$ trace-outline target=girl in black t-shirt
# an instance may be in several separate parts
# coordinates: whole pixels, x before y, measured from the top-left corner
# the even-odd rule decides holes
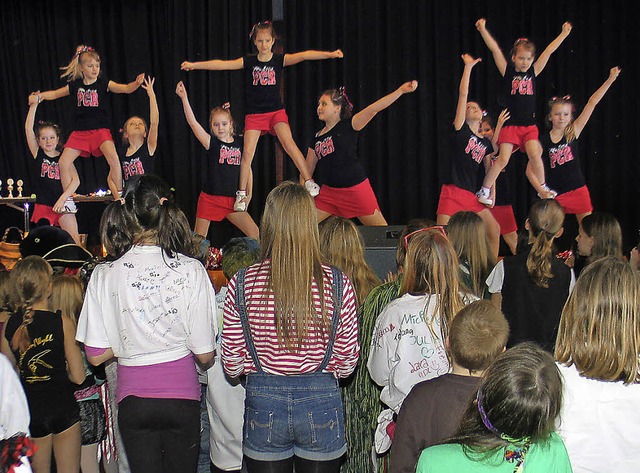
[[[139,74],[133,82],[126,84],[120,84],[101,77],[101,62],[99,54],[91,47],[80,44],[68,65],[64,68],[61,77],[67,79],[68,84],[58,89],[44,92],[34,92],[29,97],[29,104],[39,103],[43,100],[54,100],[72,95],[76,108],[74,126],[59,161],[61,182],[64,191],[52,207],[56,213],[76,213],[76,208],[72,196],[80,184],[80,179],[73,163],[77,157],[104,156],[110,167],[107,183],[114,199],[119,199],[122,186],[122,175],[119,160],[110,130],[110,108],[107,93],[132,93],[144,82],[144,74]]]
[[[38,168],[37,173],[38,178],[34,187],[36,192],[36,202],[30,222],[37,223],[42,219],[47,219],[50,225],[59,226],[70,234],[75,241],[79,242],[78,228],[75,214],[71,213],[60,214],[53,211],[53,206],[62,192],[62,187],[60,181],[60,174],[58,161],[61,154],[60,147],[61,127],[53,122],[40,122],[34,127],[36,113],[39,103],[36,101],[30,105],[25,124],[25,133],[29,150],[35,161]]]
[[[141,86],[146,90],[149,98],[150,111],[149,120],[149,127],[142,117],[135,115],[127,119],[123,126],[122,135],[123,144],[125,148],[120,154],[121,160],[123,180],[126,182],[131,176],[153,173],[154,167],[154,155],[156,150],[158,138],[159,112],[156,96],[153,87],[155,78],[147,77],[144,81]]]
[[[344,88],[326,90],[319,98],[317,110],[318,118],[324,123],[324,127],[317,133],[307,152],[307,163],[311,172],[317,174],[319,181],[323,184],[315,201],[319,222],[333,215],[349,218],[357,217],[364,225],[377,226],[386,226],[387,222],[381,212],[377,201],[363,167],[357,156],[357,142],[358,134],[371,120],[379,112],[385,109],[397,100],[401,95],[415,91],[419,83],[415,80],[406,83],[352,116],[353,107],[346,94]]]
[[[246,235],[258,240],[259,234],[257,225],[248,213],[234,210],[234,197],[241,167],[243,143],[234,136],[234,122],[227,103],[221,107],[214,108],[211,112],[209,122],[211,134],[206,131],[197,121],[190,104],[185,86],[181,80],[176,87],[176,93],[181,99],[186,120],[191,128],[194,135],[206,150],[208,155],[202,167],[202,189],[198,200],[194,232],[206,238],[211,221],[220,221],[226,218],[237,227]],[[250,173],[249,180],[249,190],[251,187],[252,177]]]
[[[251,196],[249,188],[251,165],[260,136],[268,132],[277,136],[284,150],[291,158],[299,171],[307,189],[312,196],[317,196],[319,188],[312,178],[312,173],[308,168],[303,155],[293,139],[287,116],[280,97],[280,91],[283,68],[307,60],[318,60],[343,57],[342,50],[328,51],[317,51],[311,50],[290,54],[278,54],[271,52],[276,39],[272,23],[268,20],[254,25],[249,36],[258,50],[258,54],[238,58],[234,60],[214,60],[195,62],[182,62],[181,70],[244,70],[246,98],[246,109],[244,137],[244,155],[241,163],[239,185],[234,206],[235,211],[246,211]]]

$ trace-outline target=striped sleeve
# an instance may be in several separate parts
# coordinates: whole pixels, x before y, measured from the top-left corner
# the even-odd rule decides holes
[[[224,303],[224,308],[221,353],[224,371],[232,378],[242,375],[244,371],[244,362],[247,351],[242,329],[240,318],[235,306],[236,279],[235,275],[230,281],[227,287],[227,292]]]
[[[338,378],[348,377],[355,369],[358,362],[360,350],[358,339],[358,332],[357,309],[355,294],[352,284],[346,276],[342,275],[344,284],[344,288],[342,300],[342,307],[332,356],[328,366],[328,371],[334,372]]]

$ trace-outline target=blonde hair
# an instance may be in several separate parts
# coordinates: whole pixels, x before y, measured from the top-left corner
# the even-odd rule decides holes
[[[576,139],[574,124],[574,117],[576,113],[576,109],[574,104],[568,95],[563,97],[553,97],[548,103],[548,113],[546,119],[549,126],[552,126],[551,116],[553,111],[553,107],[556,105],[562,106],[563,105],[569,105],[571,109],[571,116],[570,123],[565,127],[563,131],[563,135],[567,142],[570,143]]]
[[[62,315],[77,323],[83,303],[84,295],[84,287],[82,281],[76,276],[65,274],[58,274],[53,277],[52,284],[51,306],[53,310],[60,310]]]
[[[230,132],[231,136],[235,136],[235,122],[231,113],[230,108],[224,106],[218,106],[213,108],[210,113],[209,118],[209,123],[210,129],[213,133],[213,119],[216,114],[223,114],[228,116],[230,123],[230,128],[231,128]]]
[[[89,58],[93,59],[99,63],[101,62],[100,56],[92,47],[84,45],[79,45],[76,49],[75,53],[68,65],[60,68],[63,72],[60,77],[64,79],[65,77],[69,83],[70,82],[82,77],[81,65],[84,58]]]
[[[268,278],[268,285],[274,296],[275,312],[275,320],[278,340],[291,350],[300,349],[312,326],[324,333],[328,332],[331,320],[325,309],[324,295],[329,285],[329,276],[324,274],[319,247],[319,238],[316,211],[313,199],[303,187],[290,181],[285,181],[272,190],[267,197],[260,227],[261,258],[271,260]],[[317,313],[314,302],[312,287],[314,280],[317,285],[321,303],[321,314]]]
[[[139,119],[143,122],[145,134],[145,137],[148,132],[148,126],[147,121],[143,118],[137,115],[133,115],[127,119],[123,125],[122,130],[122,141],[124,145],[128,145],[129,141],[127,136],[127,128],[131,120],[137,118]]]
[[[537,201],[533,204],[530,210],[528,219],[529,225],[529,243],[533,245],[527,259],[526,264],[528,273],[534,283],[540,287],[547,288],[549,280],[554,277],[552,270],[552,263],[554,258],[553,251],[553,241],[558,233],[562,228],[564,220],[564,211],[559,203],[553,199],[545,199]]]
[[[22,322],[11,339],[11,348],[21,353],[25,352],[31,343],[31,338],[28,331],[28,326],[33,320],[34,311],[32,306],[48,296],[53,271],[49,263],[40,256],[31,255],[17,261],[11,272],[11,278],[14,291],[14,305],[15,313],[22,316]]]
[[[481,298],[484,296],[486,286],[485,282],[490,272],[495,265],[495,261],[491,253],[485,227],[483,221],[476,213],[469,211],[461,211],[455,213],[451,218],[447,226],[447,235],[458,256],[459,262],[467,265],[470,272],[471,287],[467,288],[470,292]]]
[[[617,258],[609,256],[598,260],[586,267],[581,273],[561,315],[554,354],[557,361],[568,366],[574,365],[582,376],[603,381],[623,381],[626,385],[640,382],[640,275],[626,263]]]
[[[436,336],[433,327],[436,317],[440,316],[441,334],[441,340],[445,340],[448,334],[449,326],[455,315],[464,305],[459,290],[459,274],[458,260],[455,252],[448,240],[441,232],[435,229],[428,229],[411,237],[405,263],[405,269],[399,292],[400,296],[407,293],[426,294],[433,294],[436,298],[436,307],[429,321],[425,320],[432,335]]]
[[[320,251],[326,262],[337,267],[347,275],[353,284],[358,305],[362,304],[369,293],[374,288],[382,283],[365,259],[364,247],[361,235],[354,223],[350,220],[342,217],[332,216],[322,222],[319,227],[320,245]]]

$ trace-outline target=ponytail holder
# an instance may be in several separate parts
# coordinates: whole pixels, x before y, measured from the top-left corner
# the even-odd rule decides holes
[[[126,202],[124,197],[121,197],[117,200],[119,201],[121,206],[124,206]]]
[[[340,94],[345,100],[347,104],[349,111],[352,111],[353,109],[353,105],[349,99],[346,93],[346,88],[343,86],[341,86],[338,90]]]
[[[93,47],[82,45],[77,47],[76,52],[74,56],[74,58],[78,58],[82,53],[90,51],[94,51]]]
[[[225,103],[221,105],[221,108],[227,110],[231,109],[230,108],[230,104],[229,102],[225,102]]]
[[[262,26],[267,26],[272,24],[271,21],[267,21],[262,21],[255,24],[253,26],[249,34],[249,39],[252,40],[255,33],[256,28]]]
[[[36,123],[38,123],[38,125],[43,125],[45,122],[42,120],[40,120]]]
[[[520,42],[527,42],[530,40],[526,37],[521,37],[517,39],[514,44],[516,44]]]
[[[159,205],[162,206],[163,206],[164,203],[167,202],[168,199],[165,197],[161,197],[159,200]]]
[[[567,95],[563,96],[563,99],[568,101],[569,99],[570,101],[571,97],[570,95]]]

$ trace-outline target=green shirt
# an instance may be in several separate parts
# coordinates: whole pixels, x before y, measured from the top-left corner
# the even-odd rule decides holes
[[[571,473],[572,471],[567,452],[562,439],[554,432],[548,441],[534,444],[529,448],[522,465],[524,469],[516,470],[516,463],[505,459],[505,449],[501,448],[488,454],[482,453],[478,454],[470,453],[468,457],[464,452],[461,444],[447,444],[433,446],[423,450],[418,462],[416,473],[459,472],[467,472],[482,473],[486,472],[497,473],[512,473],[516,471],[527,473]]]

